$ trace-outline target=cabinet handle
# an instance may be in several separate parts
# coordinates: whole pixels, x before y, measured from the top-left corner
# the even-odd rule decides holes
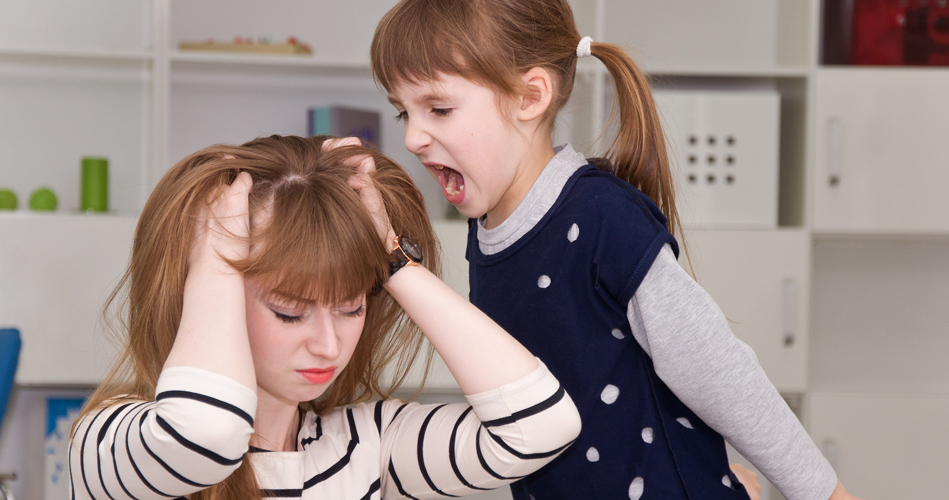
[[[843,154],[842,146],[843,138],[842,136],[843,128],[842,120],[838,117],[831,117],[828,123],[829,170],[829,186],[836,187],[840,182],[842,168]]]
[[[782,286],[783,304],[783,325],[784,343],[785,347],[792,347],[795,343],[796,339],[797,321],[797,288],[796,281],[791,278],[786,278],[783,282]]]

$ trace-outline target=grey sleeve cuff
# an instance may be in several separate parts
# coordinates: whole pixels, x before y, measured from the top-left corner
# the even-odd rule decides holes
[[[723,314],[714,301],[677,263],[668,244],[660,253],[628,306],[627,314],[634,337],[652,358],[657,374],[681,401],[721,435],[768,478],[788,500],[827,500],[837,485],[836,474],[760,367],[752,350],[733,335]]]

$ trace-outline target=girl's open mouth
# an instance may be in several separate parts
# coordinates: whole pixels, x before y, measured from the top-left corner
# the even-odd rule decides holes
[[[460,204],[463,201],[465,188],[464,177],[458,172],[448,167],[441,165],[433,165],[432,168],[437,179],[443,190],[443,194],[447,200],[454,205]]]

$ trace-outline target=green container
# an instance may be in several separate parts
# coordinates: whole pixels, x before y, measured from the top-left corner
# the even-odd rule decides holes
[[[58,199],[55,193],[48,187],[42,187],[34,190],[30,197],[29,203],[31,210],[38,211],[55,211],[58,206]]]
[[[109,209],[108,202],[109,198],[108,159],[103,157],[82,157],[80,209],[87,212],[107,212]]]
[[[18,200],[16,194],[12,190],[8,189],[0,189],[0,210],[16,210],[18,206]]]

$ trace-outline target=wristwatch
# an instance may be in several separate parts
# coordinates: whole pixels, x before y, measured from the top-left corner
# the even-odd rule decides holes
[[[406,236],[396,236],[393,241],[395,247],[390,253],[389,277],[390,277],[396,272],[406,266],[418,266],[423,259],[421,250],[415,242],[410,238]]]

